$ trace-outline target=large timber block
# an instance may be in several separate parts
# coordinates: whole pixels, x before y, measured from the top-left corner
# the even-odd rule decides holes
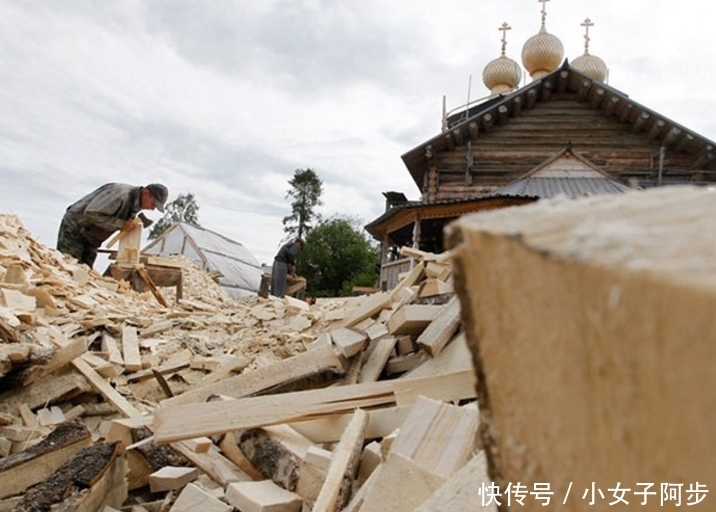
[[[455,287],[461,301],[463,322],[478,376],[478,397],[482,418],[481,434],[488,458],[490,477],[500,485],[522,483],[531,491],[536,483],[548,483],[554,493],[549,507],[530,496],[521,510],[589,511],[604,508],[615,499],[613,488],[627,489],[622,498],[641,510],[675,509],[676,499],[661,504],[665,489],[692,510],[714,510],[716,497],[716,228],[716,192],[694,187],[675,186],[610,196],[545,200],[532,204],[465,216],[447,227],[446,238],[454,254]],[[710,494],[690,493],[699,486]],[[562,505],[571,482],[571,492]]]

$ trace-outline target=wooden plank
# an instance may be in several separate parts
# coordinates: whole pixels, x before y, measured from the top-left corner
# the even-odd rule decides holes
[[[350,501],[352,484],[358,469],[360,454],[368,421],[367,413],[360,409],[356,409],[350,422],[333,453],[323,486],[312,509],[313,512],[336,512],[345,506]]]
[[[392,335],[409,334],[420,334],[435,318],[444,306],[434,305],[410,304],[402,307],[395,311],[388,321],[387,325],[388,329]]]
[[[369,353],[367,358],[361,369],[358,379],[358,383],[365,382],[370,382],[378,380],[396,344],[396,338],[392,336],[388,336],[379,339],[372,342],[368,349]]]
[[[473,369],[454,372],[428,377],[397,379],[393,381],[396,405],[401,406],[413,404],[419,396],[447,401],[476,398],[476,384],[477,380]]]
[[[480,451],[464,466],[451,477],[414,511],[417,512],[499,512],[496,504],[483,494],[483,489],[491,484],[487,471],[487,461],[484,451]]]
[[[398,300],[403,289],[412,287],[422,279],[424,275],[424,264],[421,262],[417,262],[410,271],[407,276],[400,280],[394,289],[390,292],[391,302]]]
[[[459,407],[423,397],[419,397],[413,405],[410,413],[404,422],[392,447],[392,452],[400,454],[429,469],[434,473],[447,478],[464,465],[474,451],[479,421],[477,408],[474,403]]]
[[[352,416],[352,411],[341,414],[334,413],[321,418],[289,423],[291,427],[315,443],[333,443],[339,441]],[[382,438],[399,428],[409,413],[410,405],[401,407],[392,407],[376,409],[368,411],[369,420],[365,435],[366,439]]]
[[[350,328],[342,327],[330,331],[332,342],[343,356],[349,358],[365,349],[367,345],[367,336],[366,334]]]
[[[226,490],[226,501],[235,508],[244,512],[300,512],[303,502],[300,496],[293,492],[283,489],[270,480],[246,482],[236,482],[229,485]]]
[[[461,322],[461,307],[457,294],[450,299],[450,300],[438,313],[417,339],[416,342],[420,347],[433,357],[441,351],[459,329]]]
[[[154,373],[156,372],[162,375],[172,374],[177,372],[180,370],[189,366],[189,361],[183,361],[175,363],[166,364],[133,373],[127,376],[127,382],[135,382],[148,379],[154,377]]]
[[[255,394],[281,384],[295,381],[308,376],[314,375],[329,369],[341,373],[343,369],[342,363],[335,353],[332,347],[324,345],[282,360],[276,363],[258,368],[254,370],[201,387],[197,389],[192,389],[182,394],[162,402],[162,406],[171,406],[190,403],[202,402],[212,395],[220,395],[237,398]]]
[[[361,305],[353,310],[343,322],[340,326],[345,327],[350,327],[368,318],[372,317],[385,307],[388,307],[392,304],[393,300],[390,294],[384,292],[380,292],[369,296]]]
[[[183,488],[184,486],[198,477],[199,472],[197,468],[189,467],[185,467],[165,466],[149,475],[149,481],[150,491],[153,493]]]
[[[116,339],[111,335],[105,331],[102,333],[101,344],[102,351],[108,354],[108,361],[113,364],[121,366],[124,366],[124,361],[122,356]]]
[[[233,482],[251,480],[251,478],[228,459],[224,457],[216,446],[212,446],[207,452],[202,453],[198,453],[193,450],[190,444],[183,442],[175,442],[170,444],[172,448],[183,455],[188,459],[198,468],[207,474],[210,478],[223,487]]]
[[[475,397],[475,377],[473,372],[466,371],[420,379],[399,379],[303,391],[204,403],[167,406],[163,403],[155,410],[153,427],[156,441],[160,443],[282,423],[290,423],[337,413],[346,413],[358,407],[393,407],[398,401],[400,405],[410,405],[420,394],[439,400],[454,400]]]
[[[63,347],[59,348],[52,357],[46,364],[33,367],[23,381],[23,385],[26,386],[40,379],[48,376],[57,370],[83,354],[87,351],[87,339],[81,338],[72,341]]]
[[[136,372],[142,369],[142,364],[136,327],[124,325],[122,328],[122,344],[124,365],[127,372]]]
[[[202,512],[231,512],[234,507],[216,498],[193,483],[189,483],[184,488],[174,503],[169,510],[169,512],[195,512],[200,510]]]
[[[420,365],[399,378],[401,379],[426,377],[454,373],[459,371],[474,370],[472,354],[469,347],[464,333],[460,333],[451,341],[445,346],[445,348],[434,357],[427,360]]]
[[[128,417],[139,416],[142,414],[108,382],[103,378],[84,361],[80,358],[76,358],[72,363],[85,377],[92,387],[100,394],[119,412]]]
[[[454,290],[452,282],[448,282],[435,278],[431,279],[427,279],[421,283],[418,293],[418,297],[422,298],[451,293],[455,292]]]
[[[390,453],[386,461],[377,468],[368,480],[375,480],[375,484],[371,485],[365,496],[360,512],[411,512],[426,500],[439,488],[444,484],[445,479],[433,473],[426,468],[401,455],[394,453]]]
[[[154,429],[156,441],[160,443],[201,436],[295,421],[321,414],[346,413],[358,407],[383,406],[394,406],[393,381],[360,384],[271,395],[168,407],[162,404],[154,411]]]

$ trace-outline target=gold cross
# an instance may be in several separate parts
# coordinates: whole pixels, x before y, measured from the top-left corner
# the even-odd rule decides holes
[[[541,14],[542,12],[542,23],[543,27],[545,25],[546,17],[546,2],[551,1],[549,0],[538,0],[538,2],[543,4],[542,7]]]
[[[585,37],[584,35],[585,43],[585,55],[588,55],[589,53],[588,49],[589,45],[590,38],[589,37],[589,27],[594,26],[594,23],[588,18],[586,18],[584,22],[580,25],[585,27]]]
[[[502,39],[502,56],[505,56],[506,48],[506,34],[507,30],[511,30],[512,26],[511,28],[507,23],[508,22],[503,22],[502,26],[497,30],[503,32]]]

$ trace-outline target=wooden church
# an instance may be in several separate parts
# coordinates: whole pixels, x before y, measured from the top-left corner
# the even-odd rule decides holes
[[[391,289],[397,282],[399,274],[410,269],[411,260],[400,257],[398,249],[405,246],[436,253],[443,252],[443,226],[467,213],[524,204],[548,197],[624,193],[630,190],[677,184],[712,185],[716,183],[716,144],[631,99],[628,95],[607,85],[608,68],[602,59],[589,53],[589,19],[585,20],[585,52],[572,62],[565,60],[562,42],[546,30],[546,0],[538,0],[543,3],[541,30],[523,45],[522,62],[532,81],[521,87],[522,67],[506,55],[506,22],[502,27],[502,54],[483,69],[483,82],[490,91],[489,97],[474,105],[468,104],[452,115],[444,115],[442,132],[402,155],[402,159],[421,193],[420,201],[410,201],[400,192],[385,192],[386,211],[364,227],[382,246],[380,288]]]

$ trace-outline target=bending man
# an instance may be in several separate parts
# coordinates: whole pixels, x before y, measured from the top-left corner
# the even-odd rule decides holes
[[[105,240],[118,230],[130,231],[135,228],[134,218],[142,210],[158,210],[164,213],[164,205],[168,197],[168,189],[162,184],[152,184],[145,186],[135,186],[119,183],[108,183],[83,197],[67,208],[62,220],[58,234],[57,249],[92,267],[97,256],[97,250]]]

